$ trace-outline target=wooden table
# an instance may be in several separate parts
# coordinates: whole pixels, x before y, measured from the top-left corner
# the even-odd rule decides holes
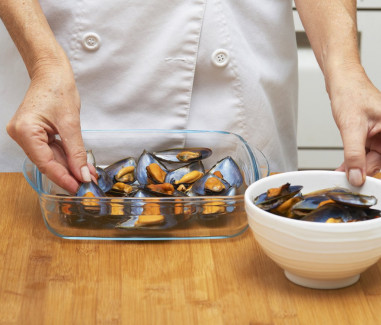
[[[337,290],[316,290],[300,287],[288,281],[279,267],[266,257],[256,243],[250,230],[233,239],[213,240],[146,242],[80,241],[60,239],[49,232],[44,224],[39,207],[38,196],[19,173],[1,173],[0,178],[1,197],[0,209],[0,324],[322,324],[381,324],[381,261],[361,275],[359,282],[350,287]]]

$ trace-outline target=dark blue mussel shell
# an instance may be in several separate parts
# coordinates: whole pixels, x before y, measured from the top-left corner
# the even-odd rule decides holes
[[[105,196],[105,192],[93,181],[85,183],[82,183],[80,186],[76,194],[76,196],[80,196],[78,197],[84,196],[89,192],[93,194],[95,198],[96,197],[103,197]]]
[[[112,178],[104,169],[100,167],[96,167],[96,171],[98,176],[97,183],[98,181],[98,185],[104,193],[108,192],[112,187],[114,183],[113,179]]]
[[[84,197],[83,199],[78,203],[80,212],[87,214],[95,215],[100,216],[107,214],[108,208],[107,210],[107,205],[104,200],[105,194],[99,186],[93,181],[90,182],[81,184],[76,194],[77,198],[78,197]],[[84,196],[90,192],[95,196],[93,197],[85,197]]]
[[[331,219],[335,222],[347,222],[362,221],[372,219],[380,215],[380,211],[371,209],[367,209],[356,207],[351,206],[347,206],[335,203],[332,203],[321,206],[310,213],[305,216],[301,218],[301,220],[325,223]]]
[[[147,168],[150,164],[155,163],[159,165],[161,169],[167,173],[168,171],[166,167],[161,163],[150,153],[144,150],[140,157],[139,158],[137,165],[136,172],[136,176],[137,180],[140,185],[145,185],[149,183],[147,172]]]
[[[120,181],[116,179],[115,178],[117,174],[121,169],[125,167],[132,166],[135,168],[134,176],[133,180],[132,180],[127,183],[133,183],[136,179],[136,163],[135,159],[131,157],[127,157],[127,158],[122,159],[110,165],[103,169],[109,174],[109,175],[114,182]]]
[[[199,171],[203,173],[205,173],[205,169],[201,161],[196,161],[168,172],[166,176],[165,181],[167,183],[173,184],[177,181],[179,180],[185,175],[193,171]]]
[[[218,171],[222,174],[224,180],[230,184],[230,186],[234,186],[238,189],[243,183],[243,177],[240,169],[235,161],[229,156],[221,160],[216,163],[209,171],[210,175]]]
[[[327,197],[338,203],[351,206],[364,208],[368,208],[372,206],[377,204],[377,198],[373,196],[356,193],[331,191],[326,194]]]
[[[212,150],[208,148],[173,148],[165,150],[154,152],[153,155],[159,160],[171,163],[187,163],[204,159],[208,158],[212,154]],[[183,152],[188,152],[192,153],[192,156],[182,155]]]
[[[260,208],[266,211],[268,211],[274,209],[279,206],[284,202],[293,197],[300,194],[301,189],[302,190],[303,186],[297,185],[292,186],[288,183],[287,183],[282,186],[284,187],[280,195],[272,197],[268,197],[267,191],[261,194],[254,199],[254,204],[258,206]]]

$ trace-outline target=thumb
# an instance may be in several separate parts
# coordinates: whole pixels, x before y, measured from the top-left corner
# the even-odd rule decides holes
[[[87,164],[87,154],[84,145],[79,125],[78,127],[72,128],[66,128],[66,130],[60,133],[62,144],[67,157],[68,165],[69,169],[74,176],[79,180],[83,182],[91,182],[91,178],[89,168]]]
[[[366,153],[365,149],[366,139],[366,130],[362,130],[358,127],[345,127],[341,129],[341,134],[343,142],[344,148],[344,161],[345,169],[347,176],[348,180],[352,186],[360,186],[364,183],[366,175]]]

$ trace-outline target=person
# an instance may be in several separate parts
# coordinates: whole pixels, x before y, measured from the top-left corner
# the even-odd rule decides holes
[[[106,129],[145,128],[226,130],[241,135],[250,145],[261,149],[269,161],[271,170],[278,172],[297,169],[296,131],[297,113],[297,54],[291,0],[252,1],[248,0],[198,0],[190,1],[174,0],[126,2],[122,0],[109,2],[68,0],[63,2],[47,0],[26,0],[22,2],[11,0],[2,0],[0,4],[0,16],[24,61],[30,78],[30,83],[22,102],[7,125],[7,131],[42,172],[60,186],[74,193],[80,182],[91,180],[80,129]],[[372,174],[381,169],[381,93],[370,81],[361,65],[357,45],[356,20],[356,0],[296,0],[295,2],[315,54],[325,78],[327,91],[331,100],[333,116],[341,133],[344,147],[344,162],[338,169],[346,172],[349,180],[355,186],[363,185],[366,174]]]

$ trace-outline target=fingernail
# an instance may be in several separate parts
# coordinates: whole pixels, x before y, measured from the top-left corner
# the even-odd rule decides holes
[[[349,176],[348,178],[351,185],[353,186],[357,186],[357,187],[362,185],[363,183],[363,177],[362,173],[360,169],[350,169],[348,174]]]
[[[91,178],[89,168],[87,166],[83,166],[82,168],[81,166],[81,172],[82,180],[85,182],[91,182]]]

